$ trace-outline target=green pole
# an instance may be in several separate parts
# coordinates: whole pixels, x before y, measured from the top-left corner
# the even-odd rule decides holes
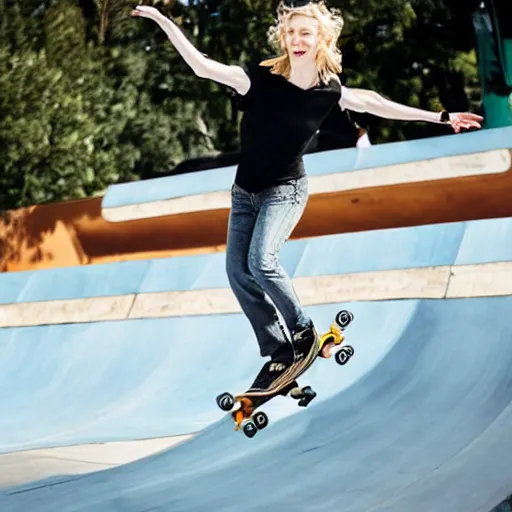
[[[510,0],[483,0],[474,15],[473,20],[476,34],[479,71],[482,89],[482,99],[485,117],[484,128],[490,128],[512,126],[512,17],[507,15],[511,9],[509,4]]]

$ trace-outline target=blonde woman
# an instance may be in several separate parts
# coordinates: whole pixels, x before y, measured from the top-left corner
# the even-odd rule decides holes
[[[174,23],[152,7],[138,6],[131,15],[152,19],[165,31],[171,42],[197,76],[221,83],[236,91],[243,114],[241,125],[241,154],[232,190],[232,205],[228,227],[226,269],[231,287],[254,330],[262,357],[270,357],[257,376],[249,391],[281,388],[291,367],[302,372],[308,367],[318,349],[318,335],[312,322],[300,304],[289,277],[279,263],[279,251],[302,216],[308,197],[308,185],[302,158],[308,143],[331,110],[337,108],[369,113],[386,118],[451,124],[456,133],[462,128],[480,128],[481,117],[467,113],[454,114],[430,112],[397,104],[371,91],[343,88],[337,76],[342,72],[341,55],[336,45],[343,26],[343,19],[337,11],[328,9],[324,4],[310,2],[294,8],[281,3],[278,8],[276,24],[269,31],[269,42],[276,46],[279,53],[277,57],[246,67],[219,63],[206,57],[193,46]],[[280,322],[278,311],[281,315],[289,334]]]

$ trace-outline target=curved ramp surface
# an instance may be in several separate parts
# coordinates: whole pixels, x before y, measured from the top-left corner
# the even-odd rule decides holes
[[[247,388],[262,364],[256,345],[245,318],[238,314],[210,316],[199,319],[192,317],[5,329],[0,344],[0,409],[9,411],[8,415],[0,416],[0,453],[68,445],[161,437],[194,433],[219,420],[223,414],[215,405],[215,396],[227,389],[237,391]],[[365,351],[342,371],[333,363],[312,368],[310,374],[320,371],[328,377],[319,381],[318,390],[324,396],[329,396],[354,382],[385,353],[398,337],[414,311],[415,302],[396,302],[384,308],[376,303],[354,304],[351,308],[358,317],[371,317],[384,331],[372,344],[372,351]],[[319,325],[328,326],[341,305],[326,305],[309,309]],[[268,405],[277,419],[297,410],[295,401],[283,400]],[[361,321],[351,326],[350,340],[373,338],[371,325]]]
[[[488,511],[505,497],[512,487],[512,352],[510,348],[512,325],[509,321],[512,297],[499,298],[359,303],[352,339],[360,357],[370,357],[374,351],[381,354],[368,372],[348,386],[295,415],[286,415],[250,440],[235,432],[227,418],[210,426],[193,439],[173,449],[121,467],[72,479],[54,479],[7,490],[0,498],[1,511],[148,511],[223,511],[284,509],[299,511],[325,510],[362,511]],[[407,306],[410,314],[402,316],[404,324],[395,330],[393,343],[384,350],[377,345],[386,335],[386,313]],[[307,379],[315,387],[336,386],[337,377],[345,368],[322,372],[320,363]],[[365,324],[364,328],[358,332],[355,326]]]
[[[233,431],[231,423],[216,406],[213,397],[223,391],[239,391],[251,381],[262,362],[246,321],[240,314],[199,315],[190,317],[125,319],[113,322],[89,320],[81,324],[37,325],[0,329],[0,409],[9,413],[0,416],[0,453],[58,446],[200,433],[179,446],[130,464],[80,477],[61,476],[6,490],[0,496],[0,510],[68,511],[233,510],[243,503],[246,510],[277,509],[278,505],[294,510],[457,510],[486,512],[507,495],[512,487],[510,452],[512,425],[511,408],[512,388],[509,314],[512,296],[451,300],[404,300],[326,304],[306,308],[320,327],[326,328],[339,308],[349,308],[357,315],[347,334],[357,354],[343,369],[331,361],[319,362],[301,382],[314,386],[319,395],[307,410],[300,410],[292,399],[278,398],[264,408],[273,423],[252,441]],[[357,283],[358,272],[452,265],[458,271],[462,265],[511,262],[512,219],[492,220],[332,236],[291,242],[283,250],[283,262],[296,278],[352,272]],[[224,254],[1,275],[0,302],[25,306],[59,299],[111,297],[178,290],[202,292],[209,287],[225,285]]]

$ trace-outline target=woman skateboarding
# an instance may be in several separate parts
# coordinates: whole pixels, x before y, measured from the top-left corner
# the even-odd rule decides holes
[[[317,354],[319,338],[313,323],[299,302],[290,278],[280,264],[279,252],[302,216],[308,199],[308,184],[302,158],[309,142],[331,110],[337,108],[368,113],[390,119],[450,124],[457,133],[462,129],[479,128],[482,117],[469,113],[430,112],[392,102],[372,91],[343,87],[338,78],[342,71],[341,56],[336,44],[343,27],[343,19],[337,10],[328,9],[324,3],[309,2],[293,7],[282,2],[278,7],[276,23],[269,31],[269,41],[278,51],[278,56],[246,67],[223,64],[206,57],[191,44],[174,22],[152,7],[139,5],[132,12],[133,16],[149,18],[157,23],[196,75],[225,85],[234,90],[242,111],[240,159],[232,189],[232,206],[229,219],[226,255],[226,270],[230,285],[257,338],[261,356],[271,358],[263,366],[249,391],[278,389],[290,381],[290,375],[298,376],[306,370]],[[284,322],[284,327],[278,316],[278,310]]]

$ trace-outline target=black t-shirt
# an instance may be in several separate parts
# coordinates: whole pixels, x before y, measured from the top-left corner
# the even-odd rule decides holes
[[[259,192],[263,189],[305,176],[305,171],[302,157],[309,143],[333,107],[337,105],[341,97],[341,85],[334,77],[327,85],[321,82],[318,86],[304,90],[288,81],[284,76],[271,74],[270,69],[253,63],[245,69],[252,83],[250,89],[244,96],[238,96],[238,107],[243,113],[241,124],[241,144],[240,159],[234,182],[248,192]]]

